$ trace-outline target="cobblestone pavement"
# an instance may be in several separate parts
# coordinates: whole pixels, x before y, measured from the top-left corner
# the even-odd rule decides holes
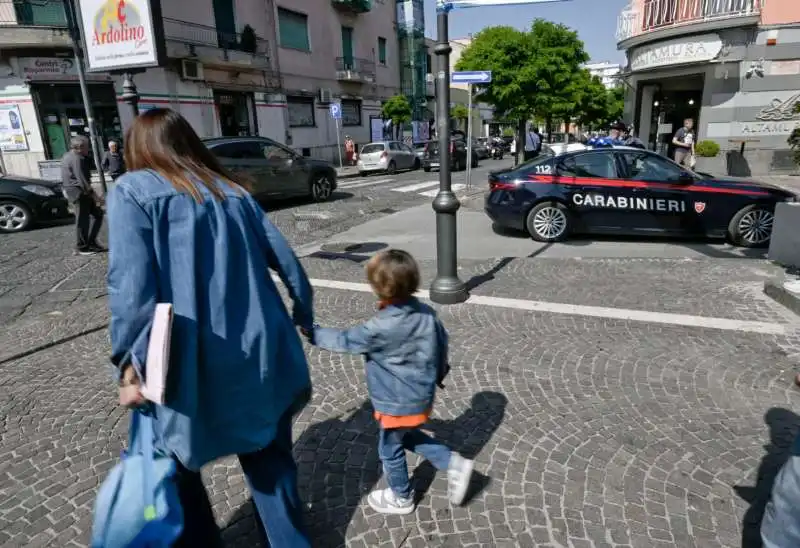
[[[363,496],[381,480],[374,427],[366,401],[361,359],[308,349],[316,396],[295,424],[301,489],[318,546],[391,547],[407,546],[692,547],[737,547],[748,530],[741,523],[757,521],[761,500],[800,420],[791,410],[800,402],[790,383],[794,361],[787,358],[782,338],[560,315],[545,315],[464,304],[441,310],[451,334],[453,371],[437,404],[431,430],[465,455],[476,458],[478,474],[468,505],[453,509],[446,501],[446,482],[425,463],[415,463],[414,476],[422,500],[416,513],[405,518],[376,516],[363,502]],[[86,542],[95,490],[119,454],[126,431],[124,413],[116,407],[106,361],[108,349],[105,332],[97,332],[0,366],[0,546],[82,546]],[[236,462],[228,458],[204,470],[215,511],[230,547],[259,545],[246,489]],[[335,290],[317,290],[318,322],[341,327],[369,316],[375,305],[367,295]]]

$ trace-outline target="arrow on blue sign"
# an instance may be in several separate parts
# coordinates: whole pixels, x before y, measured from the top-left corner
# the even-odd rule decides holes
[[[451,75],[451,82],[454,83],[470,84],[479,83],[488,83],[492,81],[492,71],[464,71],[462,72],[453,72]]]

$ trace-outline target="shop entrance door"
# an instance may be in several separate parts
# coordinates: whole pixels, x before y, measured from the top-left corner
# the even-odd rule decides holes
[[[252,111],[253,98],[251,93],[224,91],[215,91],[214,94],[215,103],[217,106],[219,117],[221,134],[226,137],[245,136],[256,135]]]
[[[650,136],[641,135],[640,138],[648,140],[647,144],[649,148],[672,158],[674,149],[671,143],[673,137],[677,130],[683,126],[685,119],[689,118],[693,119],[695,135],[697,135],[702,101],[704,82],[704,75],[694,75],[685,77],[675,78],[654,82],[647,82],[642,84],[654,84],[658,86],[652,97],[652,106],[650,122]],[[643,104],[642,111],[646,111]]]

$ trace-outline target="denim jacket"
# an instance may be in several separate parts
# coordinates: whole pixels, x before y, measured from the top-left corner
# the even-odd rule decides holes
[[[448,345],[448,334],[431,307],[413,298],[404,303],[386,306],[364,324],[345,330],[326,328],[315,328],[313,332],[313,344],[330,351],[365,355],[367,385],[372,405],[377,412],[397,416],[421,414],[431,407],[440,373],[447,363]]]
[[[218,201],[201,185],[205,200],[198,202],[152,171],[136,171],[121,176],[107,198],[110,252],[108,277],[112,363],[118,367],[129,362],[146,378],[146,351],[155,303],[172,303],[174,314],[171,351],[165,406],[156,406],[156,446],[194,470],[219,457],[256,451],[271,443],[280,417],[310,396],[310,378],[304,351],[294,325],[313,326],[312,289],[303,268],[287,243],[250,195],[221,183],[226,199]],[[277,271],[294,301],[294,323],[268,271]]]

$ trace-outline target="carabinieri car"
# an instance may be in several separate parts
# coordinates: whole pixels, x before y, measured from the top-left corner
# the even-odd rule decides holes
[[[485,212],[499,226],[527,231],[535,240],[545,242],[560,241],[575,233],[685,235],[725,238],[739,246],[756,247],[768,244],[772,230],[776,202],[797,201],[797,195],[778,187],[748,179],[714,176],[696,173],[650,151],[627,147],[589,149],[552,156],[541,156],[519,166],[489,175],[490,190],[485,201]]]

